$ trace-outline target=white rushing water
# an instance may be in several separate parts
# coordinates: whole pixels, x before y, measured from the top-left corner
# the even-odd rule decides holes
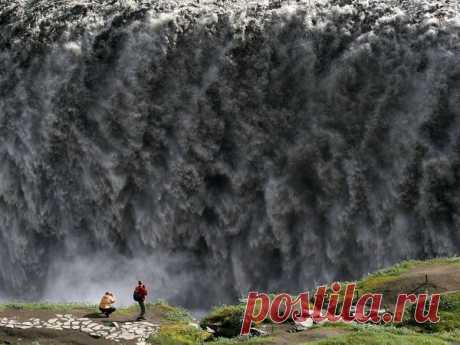
[[[457,1],[342,0],[318,1],[107,1],[0,1],[0,294],[6,298],[31,298],[96,301],[105,290],[113,290],[125,302],[130,301],[130,290],[139,278],[145,280],[155,295],[192,307],[230,301],[251,289],[299,291],[335,279],[352,279],[403,259],[459,254],[460,158],[460,19]]]

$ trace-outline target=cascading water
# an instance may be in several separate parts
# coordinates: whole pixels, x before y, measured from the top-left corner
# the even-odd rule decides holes
[[[0,0],[0,295],[4,298],[37,298],[75,300],[93,300],[109,288],[128,301],[136,279],[145,279],[153,289],[154,297],[164,297],[190,307],[229,301],[251,289],[299,291],[335,279],[352,279],[405,258],[423,258],[460,253],[460,14],[455,1],[340,0],[283,2],[134,0]]]

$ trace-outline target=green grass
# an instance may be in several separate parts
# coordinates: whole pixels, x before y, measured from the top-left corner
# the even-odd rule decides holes
[[[125,307],[117,308],[116,312],[116,315],[123,316],[127,316],[125,317],[131,316],[135,314],[139,313],[139,307],[137,304],[133,304],[133,305]],[[148,307],[149,309],[151,304],[146,304],[146,310]]]
[[[46,302],[40,303],[16,302],[0,304],[0,310],[47,310],[55,312],[70,312],[77,309],[98,310],[98,305],[79,303],[50,303]],[[189,321],[193,319],[186,310],[181,308],[172,306],[163,301],[158,301],[154,303],[147,303],[146,306],[147,310],[154,309],[159,312],[162,318],[167,321]],[[134,304],[130,306],[117,308],[116,315],[124,315],[128,316],[137,313],[139,308],[137,304]]]
[[[203,343],[212,339],[213,335],[194,326],[190,325],[190,323],[193,319],[189,313],[184,309],[170,305],[164,301],[160,300],[153,304],[149,307],[153,309],[158,313],[162,321],[159,333],[149,338],[148,343],[155,345],[198,345]]]
[[[74,310],[83,310],[99,312],[98,305],[91,304],[77,303],[47,303],[49,302],[37,303],[15,302],[13,303],[0,304],[0,310],[14,310],[47,311],[51,311],[57,313],[70,313]],[[129,316],[138,312],[138,308],[136,304],[128,307],[117,308],[116,314],[119,315]]]
[[[400,335],[385,333],[378,334],[364,331],[356,333],[335,337],[308,344],[325,345],[354,345],[358,344],[363,345],[415,345],[413,344],[422,345],[445,345],[449,344],[445,341],[422,335]]]
[[[241,330],[242,321],[245,310],[245,304],[239,304],[237,305],[225,305],[214,308],[201,322],[200,324],[202,328],[210,327],[213,328],[212,326],[218,325],[218,335],[225,337],[234,337],[239,335]]]
[[[189,312],[183,308],[172,306],[165,301],[159,300],[151,307],[158,310],[161,314],[161,318],[167,321],[180,321],[189,322],[193,319]]]
[[[45,302],[41,303],[28,303],[18,302],[15,303],[0,304],[0,310],[12,309],[13,310],[39,310],[62,311],[70,311],[76,309],[94,309],[98,307],[96,305],[76,303],[49,303]]]
[[[305,345],[353,345],[357,344],[364,345],[442,345],[452,345],[460,340],[459,333],[428,334],[418,333],[412,330],[404,328],[369,326],[350,326],[349,329],[354,329],[347,334],[333,337],[318,341],[305,343]]]
[[[440,322],[432,325],[432,330],[435,332],[449,332],[453,331],[460,330],[460,293],[455,293],[442,296],[439,310]]]
[[[149,343],[155,345],[197,345],[202,344],[206,341],[212,338],[211,334],[182,322],[163,323],[160,329],[159,334],[153,336],[148,339]]]
[[[206,344],[204,345],[262,345],[266,344],[272,340],[274,339],[270,337],[238,337],[236,338],[219,338],[213,341],[206,342]]]
[[[453,294],[442,295],[439,311],[440,322],[433,324],[432,323],[418,324],[414,319],[414,308],[409,308],[406,312],[402,326],[406,327],[413,328],[419,331],[434,333],[449,332],[460,330],[460,293],[451,293]]]

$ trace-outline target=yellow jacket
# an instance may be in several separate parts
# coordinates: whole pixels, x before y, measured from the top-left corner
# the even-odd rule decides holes
[[[101,300],[100,303],[99,308],[102,309],[106,309],[111,308],[112,304],[114,304],[116,301],[112,296],[108,295],[104,295]]]

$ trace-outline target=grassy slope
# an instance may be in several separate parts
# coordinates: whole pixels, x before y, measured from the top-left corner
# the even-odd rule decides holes
[[[365,292],[378,292],[381,286],[391,283],[396,283],[403,275],[411,270],[422,266],[428,268],[436,266],[456,265],[460,265],[460,258],[456,257],[454,258],[442,258],[425,261],[417,261],[413,260],[403,262],[392,267],[377,272],[369,276],[358,282],[358,289],[361,294]],[[409,321],[404,323],[403,326],[412,328],[418,331],[431,332],[441,332],[452,331],[460,329],[460,291],[453,293],[442,295],[441,305],[439,310],[440,322],[436,324],[428,324],[421,326]]]
[[[92,310],[97,309],[96,305],[87,304],[71,303],[63,303],[59,304],[47,303],[26,303],[19,302],[15,303],[0,304],[0,311],[9,310],[27,310],[34,311],[32,310],[41,311],[45,310],[59,313],[60,312],[69,312],[76,309],[85,309]]]
[[[323,340],[306,342],[305,344],[318,345],[346,345],[351,344],[378,345],[403,345],[408,344],[435,345],[460,344],[460,333],[454,331],[460,329],[460,292],[444,296],[440,311],[441,322],[431,327],[426,326],[420,327],[410,322],[398,327],[360,326],[339,324],[319,326],[327,333],[328,329],[341,328],[346,331],[344,335],[332,337]],[[452,265],[460,265],[460,258],[441,258],[427,261],[406,261],[368,276],[358,282],[358,290],[360,295],[366,292],[378,292],[381,287],[390,283],[395,282],[405,274],[418,267],[426,267]],[[203,327],[210,323],[218,323],[239,328],[241,315],[244,311],[244,305],[222,306],[213,309],[201,323]],[[151,339],[152,344],[159,345],[193,345],[204,342],[196,332],[186,324],[178,331],[180,337],[175,334],[172,328],[166,330],[161,338]],[[225,344],[233,345],[274,344],[284,344],[276,335],[272,337],[243,339],[239,338],[227,339],[222,338],[206,343],[210,345]],[[190,336],[185,336],[190,331]]]
[[[404,261],[391,267],[376,272],[364,278],[358,282],[358,289],[361,293],[378,291],[383,284],[390,283],[397,280],[402,275],[419,266],[423,266],[448,265],[460,265],[460,257],[454,257],[452,258],[439,258],[425,261],[413,260]]]
[[[439,313],[441,320],[438,324],[421,326],[409,321],[398,327],[388,326],[383,327],[375,326],[371,327],[367,326],[349,326],[349,333],[343,336],[334,337],[314,342],[306,343],[313,345],[349,345],[353,344],[374,345],[410,345],[414,344],[429,345],[447,345],[460,344],[460,293],[453,293],[442,296],[442,301]],[[457,257],[453,258],[442,258],[425,261],[418,261],[414,260],[406,261],[386,269],[379,271],[364,278],[356,284],[360,295],[366,292],[380,292],[381,287],[398,281],[405,274],[418,267],[427,267],[451,265],[460,265],[460,258]]]
[[[0,312],[9,310],[28,311],[50,311],[54,313],[60,313],[78,311],[98,312],[98,305],[75,303],[48,303],[46,302],[40,303],[14,302],[12,303],[0,304]],[[191,321],[191,317],[187,311],[181,308],[171,306],[164,301],[160,300],[154,303],[147,303],[146,306],[148,313],[158,315],[163,321],[170,321],[190,319]],[[136,316],[139,311],[137,304],[126,307],[118,308],[114,315],[132,316]]]
[[[456,293],[454,294],[450,294],[445,296],[441,302],[440,315],[441,321],[434,326],[434,331],[449,331],[460,330],[460,293]]]
[[[454,333],[430,334],[419,333],[405,328],[393,328],[376,326],[372,327],[355,326],[348,334],[337,337],[333,337],[318,341],[305,343],[309,345],[353,345],[357,344],[366,345],[411,345],[415,344],[420,345],[447,345],[460,344],[460,333]]]
[[[309,342],[308,344],[328,345],[339,344],[374,344],[378,345],[407,344],[460,344],[460,333],[455,333],[456,330],[460,330],[460,293],[454,293],[443,296],[440,311],[441,320],[438,324],[432,325],[426,325],[422,327],[413,323],[408,322],[398,328],[390,327],[380,327],[364,328],[359,326],[355,327],[348,325],[327,325],[322,327],[326,329],[330,327],[342,327],[347,329],[348,334],[330,338],[315,342]],[[362,279],[357,285],[360,296],[366,292],[378,292],[383,285],[395,282],[405,274],[418,267],[426,267],[452,265],[460,265],[460,258],[441,258],[425,261],[420,261],[414,260],[406,261],[386,269],[381,270]],[[221,317],[222,319],[229,318],[224,311],[230,308],[217,308],[212,312],[208,318],[215,322]],[[272,343],[272,339],[264,341],[267,343]],[[235,341],[236,345],[244,342]]]

